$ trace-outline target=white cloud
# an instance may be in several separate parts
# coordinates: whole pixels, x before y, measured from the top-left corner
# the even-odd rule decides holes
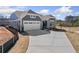
[[[10,14],[15,11],[15,10],[7,6],[8,7],[4,6],[0,6],[0,14]]]
[[[15,11],[18,10],[23,10],[24,9],[25,11],[24,7],[18,7],[20,6],[12,8],[9,6],[0,6],[0,14],[10,14]]]
[[[53,13],[56,17],[58,19],[64,20],[64,17],[67,15],[72,15],[73,11],[70,6],[65,6],[61,7],[55,10]]]
[[[47,9],[42,9],[44,10],[37,11],[37,13],[42,14],[49,14],[49,10]]]
[[[56,14],[58,15],[54,14],[52,15],[55,16],[57,20],[59,19],[63,19],[61,17],[61,14]]]
[[[0,13],[6,14],[10,14],[16,10],[10,9],[0,9]]]
[[[69,7],[65,6],[57,9],[56,9],[54,13],[57,14],[68,14],[73,12],[74,11],[70,8],[72,7],[67,6]]]
[[[16,7],[15,5],[14,7],[8,6],[0,6],[0,16],[8,16],[8,18],[11,14],[12,13],[17,10],[25,10],[26,8],[22,6],[23,7],[19,6]]]

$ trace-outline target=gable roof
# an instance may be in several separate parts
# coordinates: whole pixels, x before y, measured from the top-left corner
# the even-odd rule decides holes
[[[44,16],[35,12],[30,9],[31,10],[25,11],[14,11],[16,12],[12,13],[16,15],[18,19],[22,19],[23,18],[28,14],[35,14],[39,15],[39,17],[43,20],[49,20],[51,18],[56,18],[54,16],[50,15],[48,15]]]
[[[19,18],[23,18],[27,13],[27,11],[15,11],[14,14]]]
[[[49,20],[51,18],[55,18],[55,17],[51,15],[48,15],[40,17],[43,19],[41,20]]]
[[[50,17],[54,17],[54,16],[50,14],[51,15],[46,15]]]
[[[31,10],[27,10],[29,11],[15,11],[14,13],[18,18],[22,18],[26,16],[26,14],[39,14]]]
[[[30,9],[30,11],[29,9],[27,13],[34,14],[39,14],[35,12]]]

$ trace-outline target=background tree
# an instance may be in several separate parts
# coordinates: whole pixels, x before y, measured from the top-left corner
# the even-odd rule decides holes
[[[74,22],[74,26],[79,26],[79,16],[77,16],[77,18]]]

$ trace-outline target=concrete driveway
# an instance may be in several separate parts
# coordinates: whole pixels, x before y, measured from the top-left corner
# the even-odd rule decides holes
[[[34,33],[35,34],[35,33],[42,33],[42,32],[45,32],[43,35],[42,34],[41,35],[37,35],[37,36],[36,35],[33,36],[33,35],[28,36],[30,37],[30,42],[29,42],[29,46],[27,51],[28,53],[72,53],[75,52],[74,48],[72,46],[70,42],[64,32],[50,31],[50,32],[48,32],[44,30],[42,31],[43,30],[35,31],[35,32],[33,31],[34,32],[28,31],[29,35],[31,33],[33,34]],[[46,32],[47,32],[47,33]]]

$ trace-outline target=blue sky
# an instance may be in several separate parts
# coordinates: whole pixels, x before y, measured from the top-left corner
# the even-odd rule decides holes
[[[79,6],[0,6],[0,15],[6,16],[10,16],[11,13],[17,10],[29,10],[30,9],[40,14],[46,15],[51,14],[57,18],[58,19],[64,20],[64,18],[68,15],[79,15]]]

